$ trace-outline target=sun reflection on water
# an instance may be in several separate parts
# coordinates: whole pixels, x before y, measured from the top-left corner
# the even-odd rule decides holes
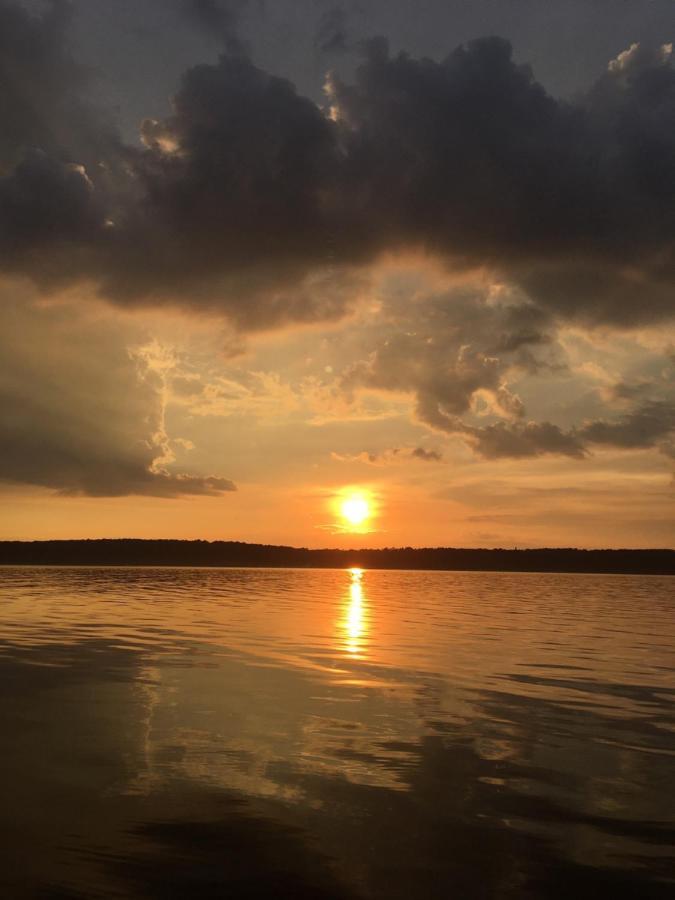
[[[363,652],[364,642],[367,625],[365,608],[366,600],[363,589],[363,579],[364,571],[360,568],[350,568],[348,572],[350,577],[349,590],[344,619],[340,624],[344,635],[344,648],[351,656],[358,656]]]

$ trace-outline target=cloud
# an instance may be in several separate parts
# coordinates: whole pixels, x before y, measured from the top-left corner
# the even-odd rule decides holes
[[[656,446],[665,441],[675,432],[675,400],[669,401],[647,401],[616,420],[599,420],[588,423],[580,429],[580,436],[587,441],[596,444],[628,449],[649,448]]]
[[[426,462],[441,462],[443,458],[441,451],[431,450],[427,450],[421,447],[417,447],[412,451],[411,456],[416,459]]]
[[[164,383],[145,351],[128,349],[141,336],[113,321],[86,317],[77,306],[39,308],[20,295],[20,289],[4,286],[0,316],[0,480],[50,488],[62,493],[95,496],[118,496],[136,494],[170,497],[185,494],[217,494],[235,489],[228,479],[174,472],[170,441],[164,425]]]
[[[288,383],[283,382],[279,374],[261,371],[235,372],[229,377],[218,375],[205,379],[198,375],[186,375],[179,370],[169,381],[172,402],[185,406],[191,416],[204,416],[252,418],[262,421],[274,419],[287,419],[300,408],[300,398]]]
[[[407,393],[414,396],[416,418],[434,430],[457,433],[463,416],[489,415],[510,420],[523,418],[525,411],[523,402],[509,387],[513,371],[535,372],[553,367],[560,351],[550,332],[551,322],[534,307],[512,292],[492,293],[489,287],[479,281],[440,292],[417,291],[412,302],[407,292],[386,302],[373,337],[374,343],[365,358],[349,367],[342,377],[343,391],[370,390]]]
[[[44,5],[42,16],[18,4],[0,0],[0,70],[3,74],[3,87],[0,98],[0,271],[25,274],[43,286],[101,277],[101,251],[108,239],[107,226],[109,217],[128,204],[131,182],[125,172],[130,152],[122,143],[105,115],[91,106],[85,99],[91,73],[71,58],[69,48],[70,4],[64,0],[52,0]]]
[[[77,164],[60,162],[38,150],[28,152],[11,174],[0,179],[0,264],[8,271],[20,272],[34,268],[35,279],[46,279],[52,282],[66,276],[77,257],[79,248],[106,229],[104,213],[97,199],[95,190],[83,167]]]
[[[226,52],[234,56],[243,56],[248,55],[249,51],[248,45],[239,37],[239,19],[243,10],[247,4],[247,0],[182,0],[182,8],[187,18],[204,32],[221,42]]]
[[[621,450],[631,450],[659,448],[666,456],[675,457],[675,404],[671,402],[649,402],[614,420],[600,419],[589,421],[580,426],[565,430],[550,422],[509,422],[501,421],[484,426],[474,426],[456,417],[440,414],[435,421],[435,429],[462,436],[478,455],[488,459],[537,457],[549,454],[584,459],[594,447],[609,447]]]
[[[247,59],[224,56],[216,66],[202,65],[188,71],[174,100],[174,115],[162,121],[146,121],[141,132],[147,149],[137,163],[137,173],[147,192],[139,210],[118,229],[104,266],[106,294],[123,303],[147,302],[149,298],[221,310],[245,328],[270,328],[288,321],[321,321],[343,316],[359,291],[358,274],[337,264],[333,243],[340,241],[341,223],[326,211],[338,163],[334,127],[313,102],[299,96],[289,81],[265,74]]]
[[[68,128],[78,116],[76,97],[84,75],[83,71],[65,52],[65,34],[69,17],[66,3],[50,3],[42,17],[32,15],[16,3],[2,2],[0,6],[0,58],[4,75],[2,94],[0,98],[0,116],[3,126],[0,142],[0,164],[4,168],[18,161],[23,150],[28,147],[41,146],[58,147],[63,145]]]
[[[363,215],[370,220],[370,230],[394,245],[417,244],[459,266],[472,264],[492,266],[520,284],[536,302],[564,317],[626,325],[672,315],[675,167],[674,162],[675,75],[669,50],[641,54],[638,62],[618,72],[611,69],[587,94],[573,104],[555,100],[535,81],[529,67],[515,64],[507,41],[489,37],[456,49],[442,63],[389,54],[385,41],[374,42],[353,86],[332,79],[329,90],[334,115],[342,125],[354,195],[361,198]]]
[[[668,456],[674,429],[672,361],[666,356],[645,355],[652,375],[635,375],[630,382],[613,382],[604,370],[587,362],[578,373],[571,370],[555,319],[526,300],[520,292],[473,279],[439,290],[425,283],[401,286],[381,295],[381,306],[371,329],[362,327],[362,358],[346,367],[338,381],[347,398],[371,391],[410,396],[416,420],[434,432],[460,437],[477,455],[491,459],[554,455],[583,460],[596,448],[659,449]],[[544,411],[538,422],[527,409],[531,402]],[[542,402],[542,397],[557,398],[555,403]],[[635,359],[630,354],[624,365]]]
[[[357,462],[373,466],[384,466],[399,465],[411,460],[426,462],[441,462],[443,457],[440,451],[426,449],[421,447],[411,448],[394,447],[379,451],[364,451],[354,454],[331,452],[331,458],[339,462]]]
[[[574,432],[565,433],[561,428],[549,422],[526,422],[508,423],[500,422],[481,427],[472,427],[456,421],[455,432],[466,437],[467,441],[481,457],[490,459],[535,457],[549,454],[567,456],[578,459],[583,458],[587,452],[583,443]],[[447,431],[452,430],[452,422],[448,422]]]
[[[343,4],[336,4],[324,10],[319,19],[314,42],[316,47],[323,53],[332,54],[342,54],[351,50],[353,45],[349,25],[349,13]]]
[[[367,266],[384,254],[420,250],[455,271],[485,270],[520,289],[532,305],[563,320],[631,327],[672,317],[675,280],[675,74],[669,44],[652,50],[635,45],[615,59],[595,85],[572,102],[549,96],[527,66],[515,63],[507,40],[486,37],[458,47],[440,62],[391,53],[383,38],[365,42],[364,59],[351,84],[331,76],[325,110],[298,93],[290,82],[260,70],[243,52],[235,27],[242,3],[186,0],[184,11],[197,24],[219,34],[227,51],[215,65],[198,65],[185,72],[168,117],[142,123],[143,151],[125,146],[81,101],[84,73],[67,54],[67,7],[57,2],[40,18],[9,2],[0,3],[0,65],[16,73],[3,99],[5,194],[13,193],[12,215],[5,213],[3,227],[6,246],[25,238],[12,235],[13,213],[25,221],[43,207],[63,201],[64,221],[52,216],[54,251],[44,230],[34,248],[50,262],[5,253],[5,263],[41,281],[88,278],[108,298],[125,305],[168,303],[222,312],[243,329],[266,329],[288,323],[337,319],[352,310]],[[91,185],[87,204],[75,171]],[[37,146],[45,155],[38,167],[33,150]],[[338,25],[343,7],[331,10]],[[45,199],[39,193],[49,171]]]
[[[675,168],[674,159],[675,74],[668,54],[647,55],[632,74],[610,72],[575,105],[550,98],[525,67],[514,64],[508,42],[487,38],[457,49],[442,63],[390,55],[384,42],[373,42],[352,86],[333,78],[329,86],[330,120],[284,81],[262,73],[248,60],[223,59],[217,66],[199,67],[186,74],[173,117],[143,129],[150,153],[143,160],[153,215],[144,223],[147,231],[182,235],[175,257],[184,277],[207,273],[223,279],[239,275],[238,286],[270,293],[269,282],[302,286],[310,272],[328,272],[332,278],[385,252],[417,247],[457,268],[485,266],[520,285],[535,303],[563,318],[628,326],[672,315]],[[177,149],[163,154],[161,141]],[[305,317],[301,305],[289,317]]]
[[[483,281],[487,288],[419,294],[402,289],[396,303],[387,297],[368,347],[339,379],[343,396],[366,391],[412,396],[417,421],[438,432],[458,435],[484,457],[526,457],[554,453],[582,459],[592,447],[672,447],[671,395],[616,386],[622,414],[569,423],[533,421],[517,381],[564,373],[566,361],[555,333],[562,323],[630,328],[660,324],[675,316],[675,72],[670,45],[652,48],[633,45],[618,56],[590,89],[569,102],[551,97],[501,38],[484,38],[456,48],[440,61],[392,53],[383,38],[365,43],[363,61],[350,84],[330,76],[325,109],[298,93],[292,83],[259,69],[247,55],[236,30],[243,3],[193,0],[182,5],[190,20],[218,35],[226,51],[217,62],[185,71],[168,116],[142,122],[143,148],[124,147],[104,119],[83,101],[88,74],[68,53],[68,4],[53,1],[40,16],[0,0],[0,67],[11,74],[0,99],[0,270],[32,278],[44,290],[84,280],[108,300],[126,308],[168,305],[227,316],[240,331],[262,331],[294,323],[329,323],[356,311],[364,294],[372,301],[372,278],[382,260],[417,254],[422,266],[440,268],[459,284]],[[95,415],[77,404],[57,421],[36,399],[22,406],[8,394],[16,424],[8,477],[93,493],[108,483],[121,491],[169,492],[226,490],[228,482],[170,475],[156,374],[95,335],[125,391],[136,398],[121,432],[134,437],[128,445],[94,438],[95,430],[81,427],[88,443],[83,453],[60,430]],[[8,350],[9,357],[33,379],[36,398],[50,379],[64,378],[64,394],[75,380],[68,359],[57,374]],[[41,474],[26,448],[37,432],[53,451],[54,464]],[[201,399],[203,413],[240,400],[216,395]],[[338,36],[346,24],[339,5],[325,21]],[[101,381],[102,396],[116,395],[111,383]],[[47,332],[35,325],[46,348]]]
[[[75,61],[69,52],[68,33],[71,22],[71,5],[65,0],[52,0],[46,3],[42,15],[32,13],[18,3],[0,0],[0,68],[3,74],[3,87],[0,97],[0,119],[2,126],[0,137],[0,174],[4,174],[20,161],[27,150],[38,148],[63,160],[93,166],[108,155],[110,145],[114,142],[113,133],[105,118],[88,105],[84,97],[90,74],[86,68]]]

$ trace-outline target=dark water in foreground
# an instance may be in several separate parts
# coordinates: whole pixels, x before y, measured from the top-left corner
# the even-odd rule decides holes
[[[371,898],[672,898],[675,894],[675,581],[657,577],[350,571],[125,569],[4,569],[0,569],[0,896],[4,898]]]

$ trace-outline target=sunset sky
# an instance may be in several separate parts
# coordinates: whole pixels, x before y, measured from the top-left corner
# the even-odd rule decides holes
[[[21,3],[0,1],[0,504],[0,539],[112,537],[202,538],[316,546],[673,546],[675,452],[675,23],[672,0],[344,0],[85,0]]]

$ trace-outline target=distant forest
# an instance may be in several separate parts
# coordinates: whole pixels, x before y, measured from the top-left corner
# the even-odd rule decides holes
[[[557,549],[511,549],[397,548],[351,550],[298,548],[227,541],[176,540],[97,539],[93,540],[43,541],[28,542],[12,541],[0,542],[0,565],[149,566],[337,568],[360,567],[369,569],[450,570],[640,574],[675,575],[675,549],[646,550],[624,549],[603,550]]]

